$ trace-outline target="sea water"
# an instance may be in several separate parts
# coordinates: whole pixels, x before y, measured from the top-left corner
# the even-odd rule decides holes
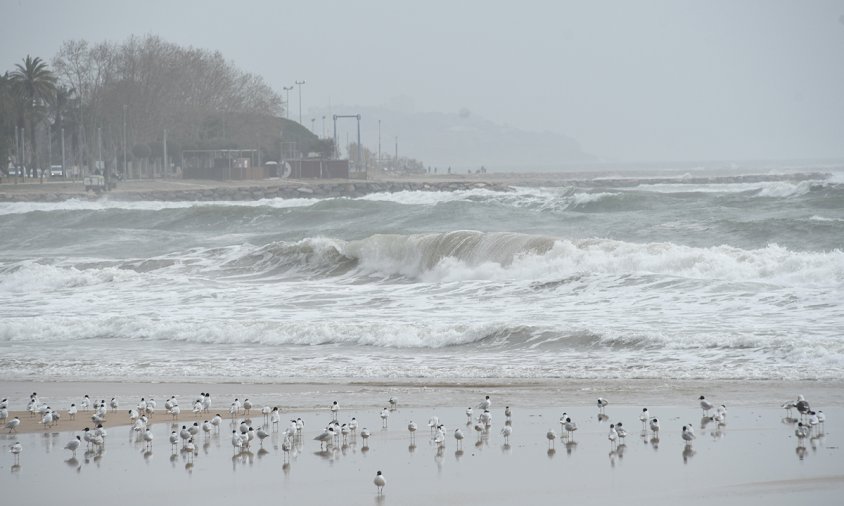
[[[332,378],[509,378],[844,379],[844,177],[834,170],[820,176],[811,167],[804,178],[771,173],[760,179],[704,177],[601,179],[537,186],[515,186],[509,193],[482,189],[440,192],[377,193],[358,198],[273,199],[245,202],[124,202],[111,198],[45,203],[0,203],[0,379],[281,381]]]

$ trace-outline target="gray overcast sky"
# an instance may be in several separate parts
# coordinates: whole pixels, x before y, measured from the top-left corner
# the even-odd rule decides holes
[[[0,69],[9,69],[28,53],[51,59],[64,39],[122,40],[131,34],[157,34],[173,42],[221,51],[243,69],[260,74],[277,90],[304,78],[303,109],[334,104],[381,105],[402,97],[418,111],[455,112],[464,107],[494,121],[529,130],[546,130],[573,136],[587,151],[614,161],[844,157],[844,1],[647,1],[515,2],[430,0],[413,2],[378,0],[276,2],[267,0],[213,1],[0,0]]]

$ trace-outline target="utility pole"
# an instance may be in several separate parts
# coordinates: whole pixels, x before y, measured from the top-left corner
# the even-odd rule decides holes
[[[296,80],[294,84],[298,85],[299,103],[299,123],[302,124],[302,92],[301,85],[306,83],[305,79],[301,81]]]
[[[286,95],[285,118],[289,119],[290,118],[290,114],[289,107],[290,107],[289,100],[289,91],[293,89],[294,88],[291,84],[291,86],[284,86],[283,89],[284,90]]]
[[[164,176],[166,177],[167,172],[169,168],[168,160],[167,147],[167,129],[164,129],[163,134],[163,150],[164,172]]]
[[[324,139],[326,136],[325,126],[325,122],[326,116],[324,115],[322,115],[322,138]]]
[[[64,129],[65,128],[61,127],[61,145],[62,167],[62,174],[65,179],[67,179],[67,169],[65,163],[65,144]]]
[[[124,103],[123,108],[123,177],[126,178],[128,177],[127,170],[127,149],[126,126],[126,120],[128,105]]]

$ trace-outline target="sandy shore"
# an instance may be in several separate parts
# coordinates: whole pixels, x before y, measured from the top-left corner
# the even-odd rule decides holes
[[[24,415],[27,433],[0,435],[0,473],[5,497],[16,505],[52,503],[85,496],[84,490],[131,505],[187,499],[215,504],[234,501],[290,501],[302,504],[459,504],[508,505],[514,502],[592,504],[619,502],[638,504],[790,504],[806,502],[836,504],[844,490],[844,471],[839,440],[844,424],[840,385],[719,382],[697,383],[672,382],[672,387],[649,382],[591,384],[610,392],[606,417],[600,417],[592,399],[599,394],[585,382],[567,382],[478,385],[446,382],[438,387],[387,381],[358,384],[350,381],[313,384],[153,384],[0,382],[0,396],[9,398],[14,408],[34,391],[49,402],[63,403],[87,391],[95,399],[119,396],[122,408],[108,419],[109,434],[104,449],[79,449],[75,457],[62,448],[88,420],[81,413],[73,426],[67,420],[46,431]],[[154,443],[149,448],[126,426],[125,409],[142,396],[155,395],[160,408],[168,391],[187,406],[198,392],[210,391],[218,409],[242,394],[260,404],[276,402],[284,407],[283,421],[300,416],[306,425],[289,456],[282,451],[280,432],[275,432],[260,446],[256,440],[248,451],[235,451],[230,442],[230,423],[210,438],[198,437],[196,457],[169,446],[169,431],[196,419],[184,412],[176,422],[163,413],[153,416]],[[773,400],[803,393],[827,414],[826,426],[813,437],[801,442],[794,436],[794,423]],[[331,418],[328,407],[334,399],[341,403],[340,422],[355,418],[373,434],[366,444],[358,435],[323,450],[314,438]],[[477,406],[485,391],[491,394],[493,422],[490,430],[477,434],[464,413],[467,405]],[[726,423],[722,426],[702,418],[695,394],[706,386],[709,399],[729,405]],[[643,432],[638,417],[645,400],[656,402],[646,406],[662,423],[661,433]],[[444,449],[434,444],[426,422],[435,415],[446,426],[447,436]],[[625,444],[612,448],[607,438],[608,424],[622,421],[629,433]],[[580,427],[571,440],[563,440],[559,418],[565,411]],[[504,405],[513,408],[511,444],[506,444],[499,430],[505,425]],[[379,414],[391,394],[400,400],[384,429]],[[680,437],[682,425],[694,426],[698,437],[689,448]],[[383,496],[377,496],[372,480],[379,469],[388,479]],[[18,440],[24,448],[17,463],[7,451]],[[466,435],[462,449],[457,449],[453,431],[459,427]],[[411,419],[420,426],[413,444],[406,427]],[[549,428],[558,434],[551,447],[545,436]],[[263,423],[260,413],[251,417],[256,428]]]

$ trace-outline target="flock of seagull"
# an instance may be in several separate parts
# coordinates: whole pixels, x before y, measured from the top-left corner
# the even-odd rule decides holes
[[[263,441],[273,433],[280,432],[282,452],[286,463],[295,444],[302,444],[305,423],[301,417],[291,419],[281,428],[281,412],[278,407],[263,406],[259,408],[247,399],[235,398],[229,408],[232,429],[231,444],[235,453],[250,450],[255,439],[263,448]],[[63,447],[74,455],[83,443],[90,449],[102,451],[108,435],[103,425],[109,413],[118,411],[120,406],[117,399],[93,401],[85,394],[78,406],[73,402],[66,412],[67,419],[74,420],[80,410],[89,414],[93,428],[86,427]],[[220,434],[223,417],[218,413],[202,422],[185,423],[178,430],[178,420],[182,410],[176,396],[171,396],[163,405],[166,416],[170,416],[173,426],[169,441],[173,453],[180,447],[190,463],[197,452],[196,439],[202,432],[205,438]],[[795,400],[781,404],[787,415],[785,420],[796,424],[794,433],[798,441],[798,450],[805,445],[805,439],[822,435],[826,418],[822,410],[813,410],[802,394]],[[319,442],[321,451],[361,435],[364,450],[372,433],[365,427],[360,428],[355,416],[345,423],[339,422],[340,404],[336,400],[329,408],[331,420],[313,440]],[[156,414],[158,405],[154,399],[141,398],[137,405],[128,410],[128,421],[138,440],[151,450],[154,440],[150,419]],[[466,408],[467,427],[473,427],[480,442],[493,426],[490,395],[474,407]],[[37,393],[32,393],[26,409],[32,417],[39,416],[45,429],[55,426],[62,418],[62,414],[39,400]],[[546,434],[551,453],[558,437],[564,442],[572,442],[578,426],[566,412],[559,419],[561,435],[550,427]],[[702,395],[698,398],[704,421],[714,422],[720,427],[726,425],[727,409],[723,404],[716,407]],[[427,422],[432,442],[439,450],[446,445],[446,426],[434,415]],[[661,430],[659,419],[651,415],[648,408],[643,408],[639,416],[643,436],[649,431],[657,441]],[[610,423],[607,436],[612,450],[623,444],[628,433],[622,422]],[[211,414],[211,394],[202,392],[189,409],[195,418]],[[16,432],[20,422],[19,416],[8,420],[8,398],[0,400],[0,422],[10,434]],[[511,407],[504,408],[505,422],[500,432],[507,446],[513,433]],[[386,429],[391,412],[397,409],[398,399],[390,396],[389,403],[380,413],[382,427]],[[680,436],[688,449],[696,438],[692,423],[681,427]],[[605,410],[610,402],[599,396],[597,403],[599,421],[608,421]],[[386,483],[385,475],[379,469],[373,481],[380,496]],[[452,433],[459,451],[466,436],[459,426]],[[19,441],[9,447],[15,462],[19,463],[22,447]],[[413,445],[420,425],[411,420],[407,427]],[[262,423],[255,428],[251,419],[252,413],[262,415]],[[791,417],[794,410],[801,416],[799,420]]]

